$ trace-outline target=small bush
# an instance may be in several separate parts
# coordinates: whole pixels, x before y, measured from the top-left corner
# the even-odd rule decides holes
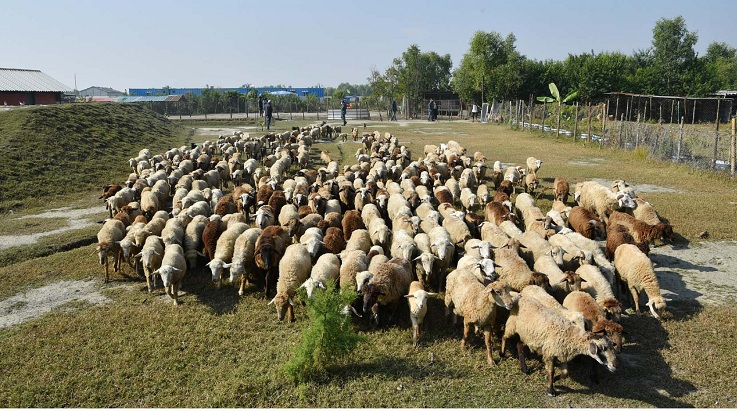
[[[294,350],[291,358],[284,366],[285,371],[296,382],[302,382],[320,374],[329,366],[352,351],[364,338],[357,334],[353,329],[350,317],[341,313],[344,307],[356,299],[357,293],[352,290],[342,290],[338,294],[334,281],[329,281],[325,290],[317,289],[312,298],[307,300],[303,292],[300,296],[306,303],[308,322],[302,333],[302,341]]]

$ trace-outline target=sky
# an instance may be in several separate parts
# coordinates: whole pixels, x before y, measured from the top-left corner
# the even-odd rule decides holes
[[[696,52],[702,56],[710,43],[719,40],[737,48],[737,32],[734,21],[737,11],[736,0],[695,0],[582,1],[560,0],[488,1],[286,0],[237,1],[233,0],[124,0],[3,0],[0,15],[0,68],[38,69],[71,88],[84,89],[95,85],[125,91],[130,88],[191,87],[239,87],[244,84],[263,86],[281,84],[294,87],[336,86],[342,83],[365,84],[373,68],[382,73],[414,43],[423,51],[450,54],[454,69],[458,66],[476,30],[515,35],[517,51],[533,60],[563,60],[571,53],[618,51],[628,55],[651,46],[653,25],[661,18],[684,17],[688,31],[698,33]]]

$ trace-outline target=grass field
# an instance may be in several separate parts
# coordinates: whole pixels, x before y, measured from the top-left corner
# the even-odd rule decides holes
[[[462,329],[444,323],[442,298],[431,300],[421,347],[413,350],[406,306],[398,323],[382,330],[356,325],[367,338],[349,357],[312,382],[294,385],[281,370],[306,323],[303,309],[296,307],[297,323],[278,323],[274,310],[254,287],[240,298],[235,287],[228,285],[216,290],[204,271],[189,272],[184,288],[183,305],[175,308],[159,289],[150,296],[143,281],[127,266],[104,287],[93,244],[61,251],[39,253],[31,246],[3,250],[9,261],[0,268],[0,300],[61,280],[92,284],[109,302],[101,306],[76,301],[32,320],[0,330],[0,407],[443,407],[463,408],[528,407],[737,407],[737,390],[731,373],[735,359],[737,310],[732,305],[702,306],[696,302],[671,304],[667,321],[659,322],[649,316],[624,316],[622,323],[628,334],[620,359],[621,367],[612,375],[601,369],[602,383],[590,386],[584,365],[574,361],[569,379],[555,383],[562,395],[552,398],[545,395],[545,374],[541,362],[530,360],[532,375],[520,374],[516,360],[509,357],[494,368],[486,365],[483,343],[479,338],[468,351],[460,348]],[[734,219],[735,183],[726,178],[673,164],[651,161],[634,153],[604,150],[525,132],[515,132],[501,126],[451,122],[369,123],[367,131],[391,132],[412,149],[416,159],[424,145],[455,139],[472,151],[481,150],[490,161],[523,164],[528,155],[544,160],[539,175],[548,188],[556,176],[566,176],[571,183],[588,179],[624,179],[636,185],[653,184],[659,191],[642,193],[675,228],[685,245],[706,229],[713,239],[733,239],[737,230]],[[97,203],[98,185],[127,178],[127,160],[154,141],[158,150],[216,137],[190,134],[187,129],[178,130],[175,122],[161,121],[167,129],[156,120],[150,124],[161,137],[138,141],[132,136],[117,136],[128,144],[123,148],[110,150],[111,140],[89,140],[90,152],[82,156],[91,168],[78,172],[87,183],[65,197],[53,197],[53,207],[34,199],[3,203],[16,211],[14,217],[74,203],[79,209]],[[93,236],[95,228],[73,231],[46,240],[41,248],[58,247]],[[317,144],[343,159],[342,164],[353,162],[357,142]],[[0,129],[0,144],[25,149],[24,142],[9,136]],[[4,230],[39,231],[33,222],[17,223]],[[547,189],[537,200],[543,211],[550,207],[552,191]],[[64,184],[67,180],[55,174],[45,184]],[[305,122],[281,122],[276,125],[282,130]],[[37,187],[30,173],[24,187]],[[10,218],[6,213],[0,219],[0,227]],[[90,161],[104,155],[104,161]]]

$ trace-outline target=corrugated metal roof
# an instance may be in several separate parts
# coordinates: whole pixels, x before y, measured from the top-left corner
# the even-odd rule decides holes
[[[145,102],[176,102],[181,100],[185,100],[183,95],[170,95],[168,96],[131,96],[119,97],[117,101],[122,103]]]
[[[0,91],[42,92],[72,92],[73,90],[56,80],[38,70],[0,68]]]

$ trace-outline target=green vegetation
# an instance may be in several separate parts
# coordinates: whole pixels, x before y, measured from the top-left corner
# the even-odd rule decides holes
[[[285,365],[285,371],[292,377],[295,382],[304,382],[324,374],[329,366],[333,365],[340,359],[348,355],[356,346],[360,342],[365,340],[354,331],[351,321],[351,313],[345,314],[341,312],[345,306],[350,304],[359,296],[354,289],[337,291],[335,282],[331,280],[327,285],[325,290],[318,288],[313,295],[312,299],[307,299],[304,289],[300,289],[300,299],[306,302],[306,307],[309,323],[303,328],[301,343],[293,349],[292,357]]]

